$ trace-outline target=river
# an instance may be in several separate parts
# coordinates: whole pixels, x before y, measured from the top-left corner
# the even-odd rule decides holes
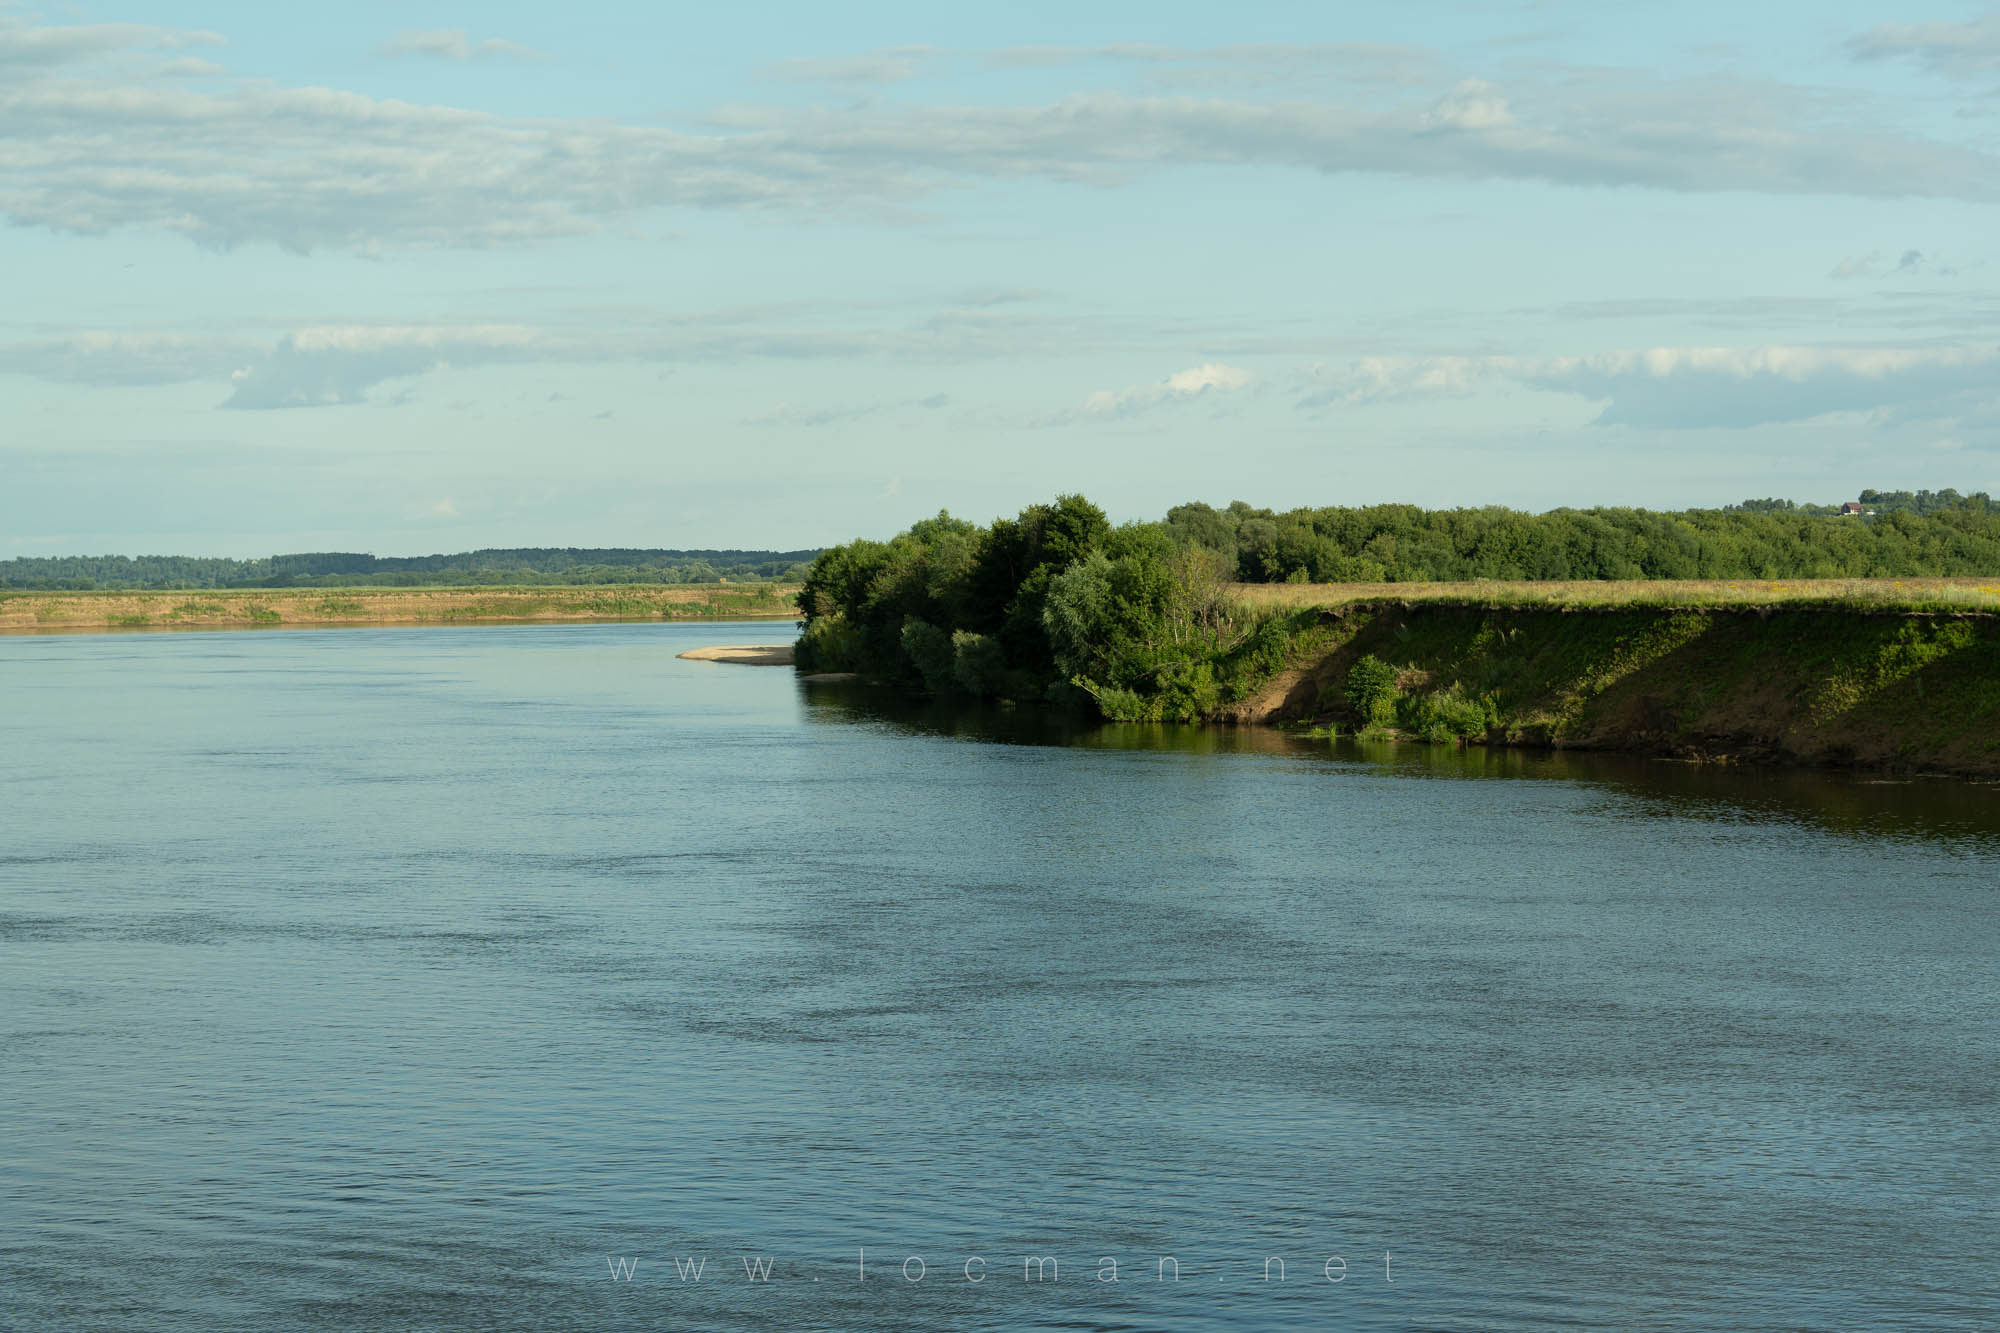
[[[0,637],[0,1324],[25,1329],[1625,1329],[1988,1329],[2000,1323],[2000,788],[1512,753],[1346,746],[1246,730],[1079,726],[1017,710],[922,706],[770,670],[676,660],[686,646],[769,639],[771,625],[626,624]]]

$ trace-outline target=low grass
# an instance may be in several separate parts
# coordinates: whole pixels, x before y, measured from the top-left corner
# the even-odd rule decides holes
[[[367,608],[363,603],[352,598],[326,597],[316,604],[315,609],[320,615],[343,618],[367,615]]]

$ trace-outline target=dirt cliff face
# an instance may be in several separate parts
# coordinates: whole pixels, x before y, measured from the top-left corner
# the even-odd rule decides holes
[[[1466,742],[1621,750],[1719,761],[1778,762],[2000,776],[2000,616],[1914,613],[1874,614],[1842,608],[1553,610],[1379,603],[1327,612],[1341,623],[1335,650],[1274,680],[1231,713],[1237,721],[1322,721],[1350,731],[1363,725],[1344,697],[1347,671],[1371,654],[1395,669],[1400,693],[1395,728],[1454,726]]]

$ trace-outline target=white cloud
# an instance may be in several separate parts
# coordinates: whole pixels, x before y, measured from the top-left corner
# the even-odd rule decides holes
[[[164,77],[178,78],[201,77],[218,77],[228,74],[228,68],[220,63],[196,57],[185,57],[166,62],[160,66],[158,73]]]
[[[927,62],[940,53],[935,48],[921,45],[907,45],[845,57],[790,59],[771,66],[766,72],[769,77],[792,82],[865,85],[898,83],[916,76]]]
[[[1363,358],[1340,373],[1319,373],[1319,385],[1302,403],[1311,407],[1467,396],[1495,380],[1604,403],[1597,423],[1659,428],[1747,427],[1852,412],[1894,411],[1906,419],[1944,419],[1975,411],[2000,395],[2000,347],[1831,347],[1765,346],[1761,347],[1667,347],[1567,357],[1460,356]]]
[[[1090,394],[1081,405],[1081,412],[1094,416],[1129,416],[1169,402],[1188,400],[1210,394],[1239,390],[1251,384],[1254,378],[1250,371],[1219,363],[1207,363],[1174,373],[1158,384],[1131,386],[1117,391],[1101,390]]]
[[[771,408],[743,419],[742,424],[764,427],[799,427],[814,428],[845,423],[873,416],[882,410],[881,403],[847,407],[801,408],[787,403],[780,403]]]
[[[0,372],[62,382],[111,387],[131,387],[225,379],[231,368],[257,349],[248,340],[169,332],[89,330],[45,338],[0,342]]]
[[[1861,277],[1874,276],[1880,273],[1883,256],[1880,251],[1873,251],[1866,254],[1845,258],[1827,275],[1832,278],[1843,280]]]
[[[1231,390],[1245,387],[1252,382],[1253,376],[1246,370],[1217,363],[1207,363],[1181,371],[1169,376],[1165,383],[1168,393],[1173,396],[1192,396],[1212,389]]]
[[[1849,42],[1849,49],[1856,57],[1865,60],[1912,58],[1929,71],[1948,78],[1969,79],[2000,73],[2000,9],[1969,21],[1880,25]]]
[[[1506,100],[1494,85],[1475,79],[1464,80],[1450,95],[1442,99],[1421,117],[1420,123],[1425,129],[1478,131],[1504,129],[1515,123]]]
[[[934,411],[951,406],[950,395],[939,393],[916,398],[838,407],[802,407],[782,402],[771,408],[742,419],[742,424],[769,427],[803,427],[812,428],[843,424],[887,413],[917,410]]]
[[[1568,392],[1606,403],[1600,423],[1676,428],[1737,427],[1806,420],[1835,413],[1929,406],[1941,413],[1968,396],[1991,395],[2000,384],[2000,353],[1993,348],[1823,348],[1778,346],[1758,348],[1659,348],[1643,352],[1560,359],[1525,368],[1520,378],[1531,385]]]
[[[1911,278],[1926,276],[1955,277],[1960,271],[1957,260],[1915,248],[1906,248],[1891,262],[1886,254],[1879,250],[1843,259],[1827,276],[1837,279],[1864,277]]]
[[[364,401],[367,390],[387,380],[410,377],[442,369],[551,358],[546,338],[533,329],[510,325],[424,327],[388,326],[339,326],[303,329],[284,338],[269,356],[234,373],[235,390],[222,406],[235,409],[271,409],[355,404]]]
[[[769,210],[797,217],[902,216],[912,202],[956,185],[1034,177],[1109,186],[1142,172],[1203,165],[1655,189],[2000,200],[2000,158],[1978,149],[1833,121],[1862,112],[1824,93],[1728,79],[1675,82],[1629,73],[1437,86],[1398,82],[1358,93],[1343,79],[1319,79],[1284,101],[1250,80],[1231,98],[1084,92],[1045,104],[730,108],[698,131],[590,120],[520,119],[318,88],[171,85],[98,63],[124,49],[209,43],[214,34],[119,26],[54,29],[0,28],[0,58],[20,72],[0,82],[0,211],[12,222],[87,234],[128,227],[176,231],[209,248],[265,241],[291,250],[498,246],[590,232],[651,209]],[[522,51],[448,29],[404,35],[400,49],[457,59]],[[1252,68],[1294,48],[1219,48]],[[1117,48],[1127,60],[1153,59],[1152,48]]]
[[[1305,400],[1306,405],[1356,404],[1470,396],[1486,376],[1503,372],[1514,363],[1507,357],[1438,356],[1423,357],[1370,356],[1356,359],[1344,372],[1330,373],[1325,366],[1314,366],[1312,376],[1323,384]]]
[[[1080,335],[1068,325],[1028,312],[943,310],[920,304],[800,302],[784,306],[709,309],[667,313],[648,307],[575,310],[539,326],[508,323],[412,325],[388,320],[301,325],[276,340],[195,331],[76,329],[0,340],[0,371],[57,382],[117,386],[205,383],[233,387],[225,405],[234,408],[297,408],[359,404],[384,382],[491,364],[652,364],[664,379],[672,365],[767,359],[785,361],[886,358],[905,370],[912,365],[1047,352],[1053,338]],[[950,396],[937,393],[875,405],[879,408],[938,410],[951,404]],[[807,409],[800,416],[845,409]]]
[[[980,62],[989,69],[1048,69],[1100,62],[1138,66],[1147,71],[1151,85],[1183,88],[1237,85],[1307,87],[1333,77],[1352,84],[1416,84],[1442,77],[1445,63],[1437,53],[1413,46],[1362,42],[1244,43],[1197,49],[1136,41],[1088,47],[1051,45],[1019,46],[985,54]]]
[[[547,53],[503,39],[491,38],[473,41],[466,29],[403,30],[382,45],[380,52],[388,56],[423,56],[460,62],[500,58],[548,60]]]
[[[139,49],[171,49],[222,44],[225,39],[213,32],[131,24],[101,24],[54,27],[36,26],[0,19],[0,70],[22,70],[75,63],[123,51]]]

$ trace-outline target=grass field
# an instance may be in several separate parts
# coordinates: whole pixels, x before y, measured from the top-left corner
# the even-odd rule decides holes
[[[1724,609],[1786,605],[1821,606],[1883,611],[2000,611],[2000,574],[1989,578],[1758,581],[1750,580],[1288,584],[1236,584],[1233,590],[1252,607],[1296,609],[1373,601],[1430,602],[1529,608],[1698,607]]]
[[[0,632],[34,632],[493,622],[795,618],[796,584],[617,585],[565,587],[365,588],[53,592],[0,592]]]

